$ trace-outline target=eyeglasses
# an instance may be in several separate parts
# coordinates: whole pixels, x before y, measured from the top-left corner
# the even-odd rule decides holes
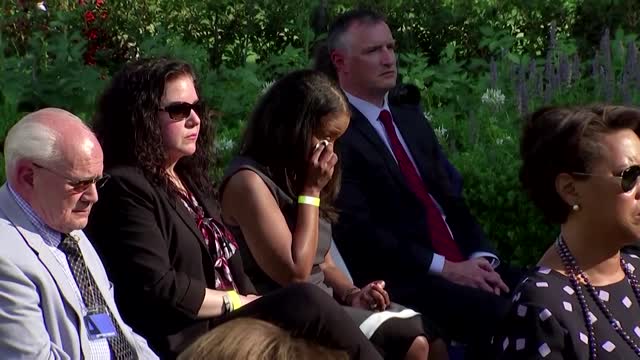
[[[72,187],[73,191],[80,192],[84,191],[91,185],[95,184],[97,189],[103,187],[110,177],[108,174],[105,174],[88,179],[83,179],[79,180],[70,178],[49,168],[33,163],[34,167],[46,170],[54,174],[67,180],[67,184]]]
[[[638,181],[638,177],[640,176],[640,165],[633,165],[621,171],[620,175],[615,175],[613,176],[621,179],[621,187],[624,192],[628,192],[635,188]],[[588,173],[574,172],[573,174],[577,175],[590,176],[599,176],[606,177],[606,175],[601,175]]]
[[[187,118],[191,115],[192,110],[196,112],[197,114],[201,114],[203,107],[203,103],[199,101],[194,102],[196,103],[179,102],[168,105],[163,108],[160,108],[160,110],[168,113],[170,118],[176,121],[181,121]]]

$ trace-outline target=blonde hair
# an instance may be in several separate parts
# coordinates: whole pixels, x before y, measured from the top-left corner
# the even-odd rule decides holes
[[[261,320],[248,318],[239,318],[220,325],[201,337],[178,356],[178,360],[281,360],[314,359],[348,360],[348,356],[345,352],[326,348],[303,339],[292,337],[288,332],[277,326]]]

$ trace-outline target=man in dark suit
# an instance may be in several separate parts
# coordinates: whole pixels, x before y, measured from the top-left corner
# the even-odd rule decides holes
[[[334,237],[357,284],[381,278],[387,281],[388,291],[398,302],[416,309],[438,325],[446,337],[470,343],[486,340],[492,326],[506,312],[509,302],[503,295],[509,291],[497,268],[500,262],[469,211],[461,194],[460,176],[445,157],[433,131],[418,106],[389,106],[388,91],[395,87],[397,75],[394,38],[383,17],[371,11],[355,10],[341,15],[331,27],[327,41],[329,54],[340,85],[351,103],[352,118],[349,128],[337,144],[343,169],[342,189],[337,202],[341,218],[334,228]]]

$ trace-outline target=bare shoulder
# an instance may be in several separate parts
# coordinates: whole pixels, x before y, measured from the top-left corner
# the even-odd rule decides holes
[[[264,203],[265,199],[272,196],[267,186],[258,174],[251,170],[247,169],[243,169],[232,175],[228,180],[221,195],[223,216],[231,224],[236,224],[238,217],[249,215],[247,209],[253,209]]]
[[[237,172],[229,178],[228,182],[225,187],[224,194],[228,193],[233,195],[247,195],[265,190],[268,190],[265,183],[257,173],[248,169],[244,169]]]

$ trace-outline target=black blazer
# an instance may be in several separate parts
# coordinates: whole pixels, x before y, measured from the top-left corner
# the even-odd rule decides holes
[[[408,187],[395,159],[378,134],[361,112],[352,106],[351,122],[345,134],[336,143],[343,172],[342,187],[337,200],[340,218],[333,228],[335,240],[356,282],[361,285],[377,279],[394,280],[408,280],[414,275],[426,275],[433,257],[430,236],[427,230],[425,209]],[[419,171],[431,194],[443,209],[447,222],[460,249],[467,256],[476,251],[492,251],[481,230],[470,213],[461,194],[461,182],[459,175],[444,156],[433,130],[417,106],[392,106],[391,111],[394,121],[407,145]]]
[[[101,256],[110,278],[114,282],[116,303],[124,320],[144,337],[162,359],[173,359],[188,345],[210,329],[210,320],[197,319],[197,314],[205,295],[205,288],[215,288],[213,260],[207,251],[204,239],[193,218],[179,199],[170,197],[164,189],[149,182],[140,169],[132,167],[116,167],[107,171],[112,177],[99,192],[99,200],[92,210],[86,232]],[[230,260],[231,271],[241,293],[255,293],[253,286],[243,272],[239,251]],[[207,215],[219,219],[219,210],[213,198],[202,193],[196,188],[186,183]]]

